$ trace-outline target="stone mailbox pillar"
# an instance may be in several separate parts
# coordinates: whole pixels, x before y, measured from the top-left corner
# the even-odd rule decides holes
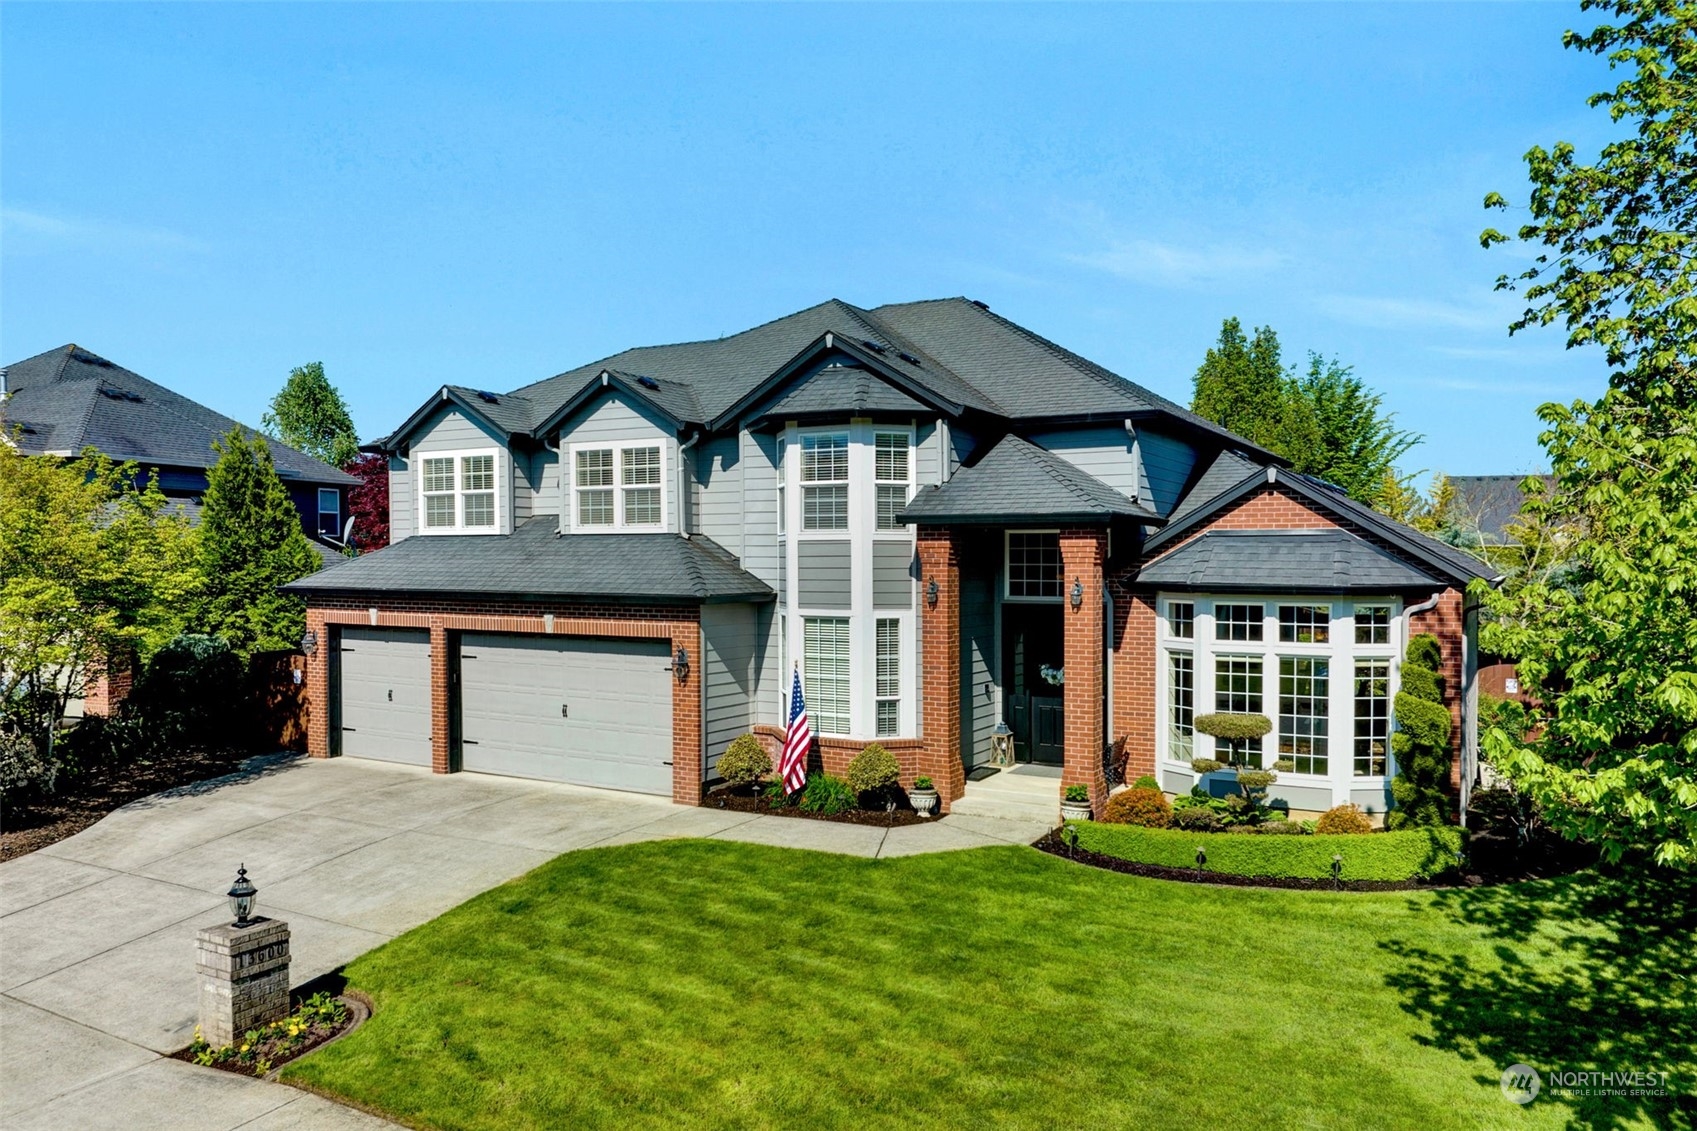
[[[200,981],[200,1026],[203,1039],[216,1048],[235,1043],[245,1032],[284,1018],[289,1012],[290,931],[285,921],[257,918],[240,928],[226,922],[199,930],[197,942],[197,971]]]

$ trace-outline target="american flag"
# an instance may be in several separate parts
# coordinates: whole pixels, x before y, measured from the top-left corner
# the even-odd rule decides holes
[[[780,758],[780,770],[786,792],[793,794],[802,790],[806,782],[806,761],[812,738],[798,669],[794,671],[790,713],[784,746]]]

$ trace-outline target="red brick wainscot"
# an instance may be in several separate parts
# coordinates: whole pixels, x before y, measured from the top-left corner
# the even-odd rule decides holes
[[[636,639],[667,640],[672,650],[684,646],[693,661],[687,676],[672,683],[673,749],[673,801],[684,805],[700,803],[702,766],[702,690],[699,676],[700,636],[698,607],[508,601],[478,602],[385,596],[378,601],[337,598],[312,598],[307,609],[307,626],[320,643],[307,661],[307,698],[315,707],[309,711],[308,754],[320,758],[331,756],[329,666],[335,628],[345,626],[428,629],[430,638],[432,697],[432,769],[438,773],[451,772],[449,659],[455,634],[466,631]]]

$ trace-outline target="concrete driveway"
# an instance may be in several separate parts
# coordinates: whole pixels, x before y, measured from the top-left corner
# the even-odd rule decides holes
[[[664,799],[477,775],[435,775],[413,768],[349,759],[321,761],[275,755],[250,761],[243,773],[147,798],[121,809],[74,837],[0,866],[0,1123],[7,1128],[248,1129],[384,1127],[383,1122],[301,1091],[161,1058],[189,1043],[196,1018],[195,933],[227,915],[224,894],[241,863],[258,886],[260,912],[291,923],[295,985],[332,971],[371,948],[569,849],[671,837],[714,837],[876,856],[1031,841],[1042,828],[981,818],[952,818],[936,826],[890,830],[679,807]]]

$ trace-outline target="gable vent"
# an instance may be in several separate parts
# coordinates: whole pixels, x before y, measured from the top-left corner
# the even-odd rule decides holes
[[[867,339],[863,339],[861,343],[863,346],[879,354],[884,354],[888,352],[885,346],[872,340]]]
[[[639,376],[637,379],[638,384],[646,388],[657,391],[660,387],[658,382],[654,378],[647,376]]]
[[[476,393],[480,399],[486,403],[495,404],[500,403],[498,397],[494,394],[487,391],[480,390]]]

